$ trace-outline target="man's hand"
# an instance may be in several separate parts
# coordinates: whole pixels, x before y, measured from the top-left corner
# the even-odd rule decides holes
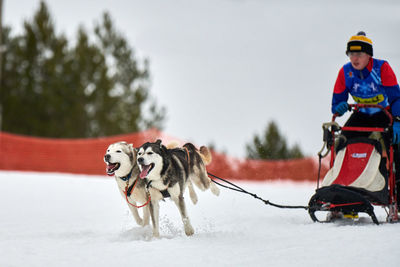
[[[400,142],[400,122],[396,121],[393,124],[393,136],[392,143],[395,144],[399,144]]]
[[[347,102],[342,102],[338,104],[335,109],[335,112],[338,113],[339,116],[341,116],[348,111],[349,106],[348,106]],[[400,128],[399,129],[400,131]]]

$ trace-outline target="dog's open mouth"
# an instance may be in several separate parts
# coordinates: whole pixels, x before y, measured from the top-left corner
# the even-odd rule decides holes
[[[115,171],[119,169],[120,165],[120,163],[107,163],[107,165],[106,169],[107,175],[111,176],[114,175]]]
[[[140,178],[142,179],[146,178],[153,168],[154,168],[155,164],[154,163],[150,163],[152,164],[146,165],[141,164],[141,169],[142,169],[139,175]]]

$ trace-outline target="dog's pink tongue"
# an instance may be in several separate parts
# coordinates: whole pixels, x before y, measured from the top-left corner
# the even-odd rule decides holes
[[[142,180],[143,179],[147,177],[149,169],[150,169],[150,165],[146,165],[148,166],[142,166],[142,170],[139,176]]]
[[[106,171],[109,176],[112,176],[113,175],[112,171],[114,167],[115,169],[116,164],[108,164],[106,167]]]

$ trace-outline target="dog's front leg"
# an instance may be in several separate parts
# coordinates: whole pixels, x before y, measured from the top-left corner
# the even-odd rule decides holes
[[[137,208],[132,206],[128,203],[127,204],[135,220],[138,225],[143,225],[144,222],[143,221],[138,212],[138,210]],[[124,199],[125,199],[125,193],[123,189],[121,188],[125,187],[122,185],[120,187],[119,185],[119,190]],[[131,199],[130,197],[129,201],[134,205],[136,205],[136,202]],[[118,180],[117,181],[118,183]]]
[[[135,220],[137,224],[143,226],[143,221],[138,212],[138,209],[137,208],[132,206],[128,204],[128,205]],[[136,202],[131,200],[131,203],[135,205],[136,205]]]
[[[150,212],[149,207],[144,207],[143,210],[143,226],[145,226],[149,224],[150,214]]]
[[[187,217],[186,207],[183,196],[179,196],[179,197],[174,199],[174,201],[178,208],[180,212],[184,226],[185,234],[188,236],[190,236],[194,234],[194,230],[190,222],[190,220],[188,216]]]
[[[152,221],[153,227],[153,235],[154,237],[158,237],[160,236],[159,229],[159,204],[158,200],[152,200],[149,204],[150,216]]]

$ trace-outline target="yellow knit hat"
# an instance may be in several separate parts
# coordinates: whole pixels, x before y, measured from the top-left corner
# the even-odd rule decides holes
[[[366,36],[365,32],[361,31],[355,35],[351,37],[347,44],[347,48],[346,53],[347,54],[350,52],[364,52],[370,55],[371,56],[373,56],[373,53],[372,40],[367,37]]]

